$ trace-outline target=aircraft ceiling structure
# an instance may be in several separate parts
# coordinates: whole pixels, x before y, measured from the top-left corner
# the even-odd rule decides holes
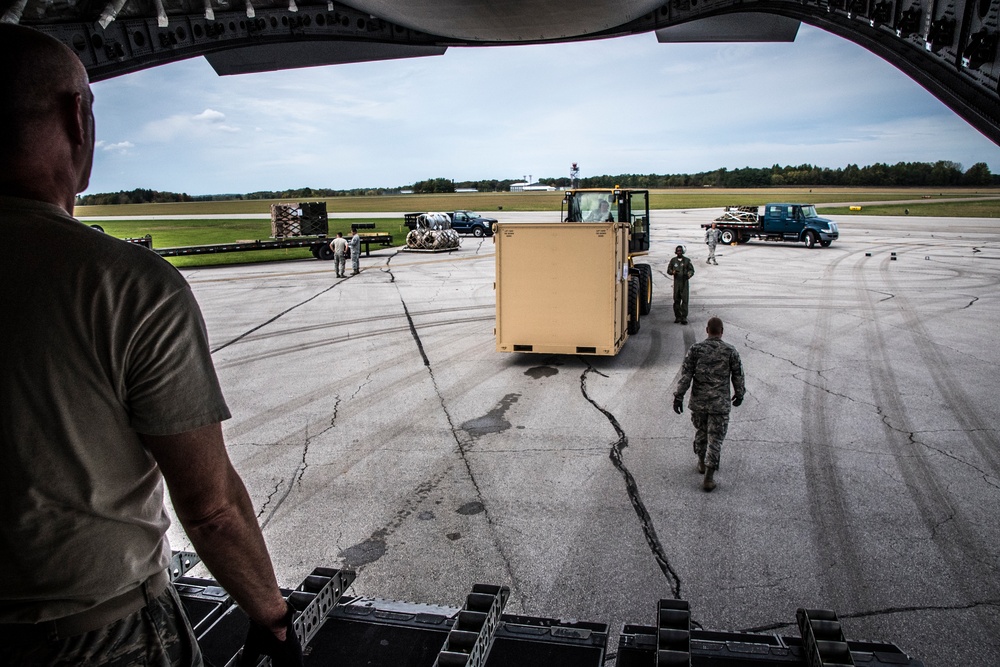
[[[328,0],[0,0],[0,20],[35,27],[56,37],[75,50],[95,81],[187,58],[205,56],[220,75],[365,61],[439,55],[452,46],[471,47],[573,41],[655,32],[660,42],[725,41],[793,41],[799,22],[813,25],[861,45],[903,71],[995,143],[1000,144],[1000,0],[667,0],[406,0],[351,0],[350,4]]]

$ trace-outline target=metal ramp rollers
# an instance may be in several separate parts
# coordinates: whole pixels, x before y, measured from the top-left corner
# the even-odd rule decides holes
[[[807,664],[811,667],[836,667],[855,664],[848,644],[837,616],[834,611],[799,608],[796,614],[797,622],[803,642]]]
[[[494,585],[476,584],[467,598],[465,605],[459,612],[453,627],[448,634],[444,644],[434,663],[434,667],[483,667],[486,663],[500,619],[503,608],[509,596],[509,588]]]

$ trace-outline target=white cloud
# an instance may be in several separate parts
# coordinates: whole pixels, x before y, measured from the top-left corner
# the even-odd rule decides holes
[[[177,140],[208,138],[221,132],[229,134],[240,132],[239,128],[226,124],[226,114],[209,108],[197,114],[178,114],[162,119],[149,122],[143,129],[143,136],[151,141],[167,142]]]
[[[131,149],[135,148],[135,144],[129,141],[123,141],[115,143],[107,143],[103,141],[97,141],[94,148],[98,148],[106,152],[124,154],[128,153]]]

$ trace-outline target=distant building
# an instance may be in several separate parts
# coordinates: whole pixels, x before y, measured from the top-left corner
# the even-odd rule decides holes
[[[554,191],[558,189],[553,186],[543,184],[536,182],[532,183],[528,182],[520,182],[516,183],[512,183],[510,187],[510,192],[541,191]]]
[[[478,192],[478,188],[456,188],[455,191],[457,193],[474,193]]]

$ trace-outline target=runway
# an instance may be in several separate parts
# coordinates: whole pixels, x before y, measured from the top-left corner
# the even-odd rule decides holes
[[[702,228],[710,212],[655,211],[652,226],[653,309],[617,357],[510,355],[494,351],[493,240],[467,237],[455,253],[427,255],[383,248],[362,259],[362,274],[338,280],[332,263],[312,260],[183,270],[203,308],[218,370],[233,416],[224,426],[230,453],[249,488],[282,585],[295,585],[317,565],[356,568],[355,593],[459,607],[474,583],[508,584],[512,591],[507,612],[605,622],[615,635],[624,623],[652,624],[659,598],[685,598],[701,628],[793,634],[797,606],[837,610],[849,638],[891,641],[929,666],[1000,665],[1000,449],[996,423],[1000,420],[1000,223],[991,219],[837,217],[842,238],[827,249],[759,242],[717,249],[719,266],[706,266]],[[733,412],[714,493],[702,492],[691,447],[692,423],[669,409],[680,363],[712,314],[720,316],[746,367],[748,399]],[[686,244],[697,271],[691,283],[691,325],[674,325],[666,266],[678,241]],[[177,525],[170,531],[173,548],[189,547]],[[549,218],[555,214],[503,214],[502,219]]]

